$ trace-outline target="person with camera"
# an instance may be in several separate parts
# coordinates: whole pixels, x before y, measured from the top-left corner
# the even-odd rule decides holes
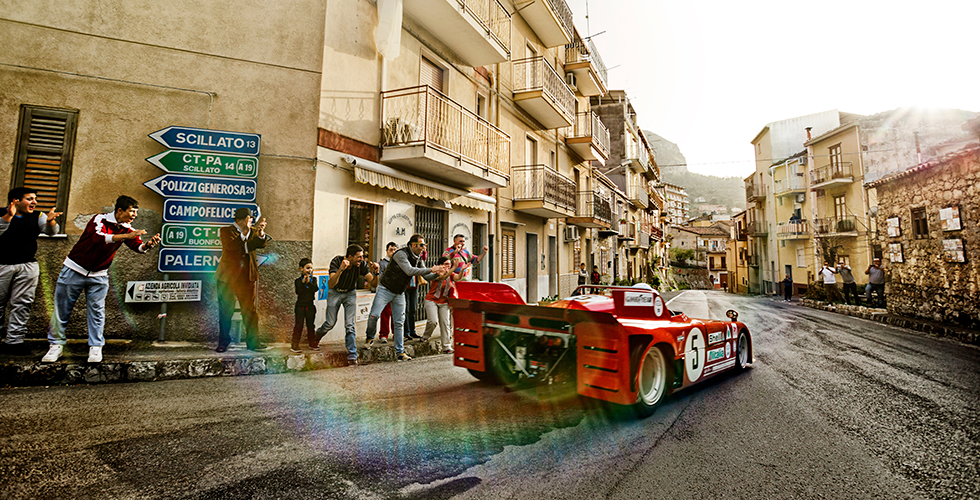
[[[241,312],[245,343],[248,349],[255,351],[268,350],[258,337],[257,288],[258,272],[255,251],[266,246],[271,239],[265,232],[266,224],[265,218],[260,219],[257,225],[252,227],[253,216],[250,209],[241,206],[234,213],[234,220],[232,224],[220,228],[219,233],[222,246],[222,254],[215,273],[219,313],[219,336],[216,352],[221,353],[226,352],[231,342],[230,332],[231,321],[237,298]]]

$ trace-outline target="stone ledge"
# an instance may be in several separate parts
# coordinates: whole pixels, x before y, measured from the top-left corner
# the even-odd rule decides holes
[[[908,317],[898,316],[891,314],[885,309],[872,308],[843,304],[829,304],[824,302],[801,298],[799,304],[806,307],[852,316],[883,323],[893,326],[915,330],[941,337],[952,338],[964,343],[975,345],[980,345],[980,332],[964,328],[949,326]]]

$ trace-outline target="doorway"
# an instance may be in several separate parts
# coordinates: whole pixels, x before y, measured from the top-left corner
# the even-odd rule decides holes
[[[557,268],[558,270],[557,255],[558,251],[557,246],[557,236],[549,236],[548,263],[549,287],[548,296],[553,297],[558,295],[558,279]]]
[[[538,292],[537,288],[538,280],[538,239],[536,234],[526,232],[526,302],[535,304],[538,300]]]

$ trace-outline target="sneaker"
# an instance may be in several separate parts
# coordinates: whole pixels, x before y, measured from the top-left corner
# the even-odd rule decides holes
[[[430,340],[431,336],[427,336],[429,337],[421,337],[419,340],[422,342],[428,342]]]
[[[102,362],[102,346],[90,346],[89,350],[88,363],[98,363]]]
[[[63,350],[63,346],[58,344],[52,344],[49,348],[48,352],[44,356],[41,361],[48,363],[57,361],[61,355]]]
[[[312,351],[320,351],[320,349],[321,349],[319,345],[312,345],[310,346],[309,346]]]
[[[249,350],[257,352],[266,351],[272,349],[272,346],[267,345],[263,344],[258,344],[256,345],[248,348]]]
[[[373,338],[367,340],[364,346],[364,349],[370,349],[374,347],[375,341]]]
[[[443,354],[450,354],[454,353],[454,350],[451,348],[447,348],[442,351]]]
[[[379,343],[383,344],[387,344],[387,338],[385,337],[381,337],[378,339]]]
[[[414,359],[405,353],[402,353],[398,355],[397,354],[396,361],[409,361]]]
[[[348,359],[348,363],[347,361],[348,366],[358,366],[359,364],[357,359]]]
[[[302,350],[298,347],[291,347],[290,350],[290,352],[297,354],[303,353],[302,352]]]

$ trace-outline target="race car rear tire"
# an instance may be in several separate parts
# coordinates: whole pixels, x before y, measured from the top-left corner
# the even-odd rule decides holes
[[[634,411],[641,419],[653,414],[657,407],[665,398],[669,389],[673,384],[673,370],[667,361],[667,357],[658,346],[653,346],[644,355],[637,370],[637,401],[633,406]]]
[[[480,371],[471,369],[467,369],[472,376],[479,380],[483,382],[490,383],[496,383],[495,377],[493,375],[490,371]]]
[[[486,338],[490,343],[488,360],[490,365],[489,370],[493,377],[496,383],[507,386],[516,384],[519,379],[519,371],[514,361],[500,345],[497,341],[497,338]],[[502,336],[499,337],[513,354],[515,341],[507,336]]]
[[[741,331],[738,336],[735,353],[736,361],[734,369],[735,372],[743,371],[747,366],[749,362],[749,342],[748,337],[744,331]]]

